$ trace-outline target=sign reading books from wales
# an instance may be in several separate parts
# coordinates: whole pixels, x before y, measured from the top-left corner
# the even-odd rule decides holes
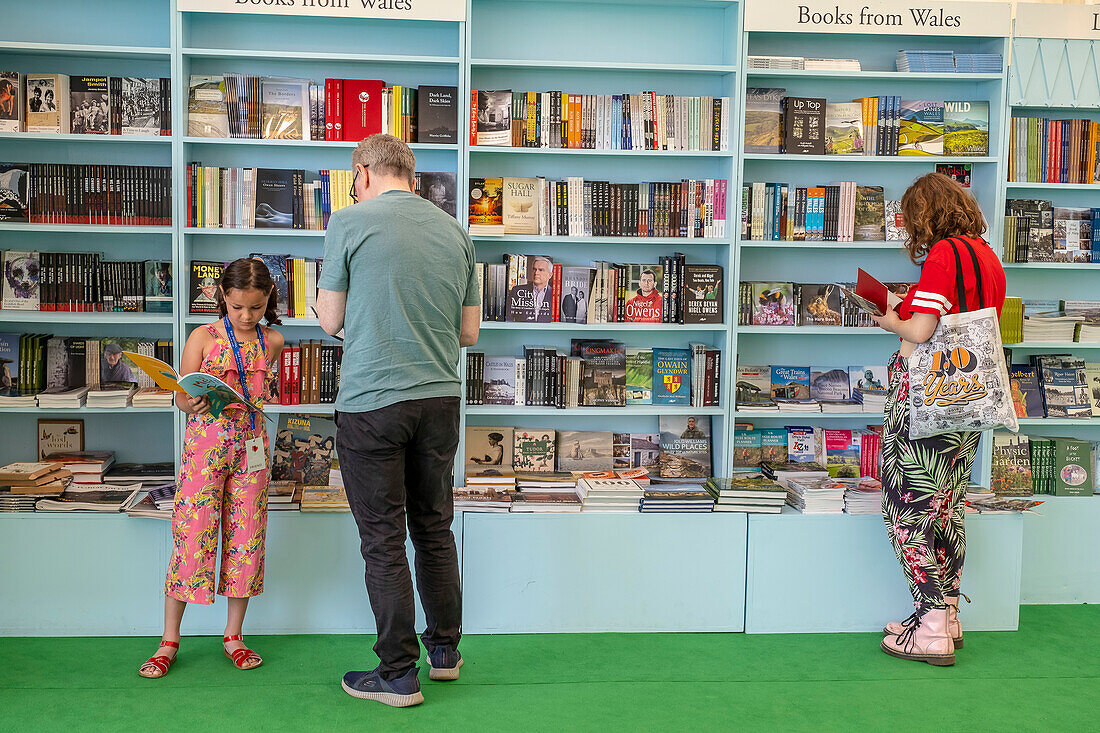
[[[1068,5],[1044,3],[1027,3],[1021,2],[1016,4],[1016,16],[1014,36],[1020,38],[1091,39],[1100,39],[1100,8],[1094,4],[1082,4]]]
[[[296,15],[306,17],[345,18],[379,18],[413,20],[466,21],[466,3],[453,0],[178,0],[177,9],[182,12],[212,12]]]
[[[781,2],[770,0],[746,0],[745,31],[866,34],[1002,37],[1009,35],[1011,9],[1007,2],[959,2],[901,3],[894,0],[812,0]]]

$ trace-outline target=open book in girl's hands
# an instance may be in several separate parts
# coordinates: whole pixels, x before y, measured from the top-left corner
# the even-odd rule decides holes
[[[216,419],[228,405],[239,404],[252,411],[259,413],[269,420],[274,420],[260,408],[248,402],[241,394],[219,378],[203,372],[192,372],[180,378],[172,366],[161,360],[149,356],[131,352],[123,352],[135,365],[143,370],[160,388],[185,393],[193,397],[206,397],[210,404],[210,414]]]
[[[843,296],[862,310],[875,316],[881,316],[885,314],[888,308],[893,308],[903,301],[882,283],[861,268],[859,268],[856,286],[854,290],[843,285],[837,284]]]

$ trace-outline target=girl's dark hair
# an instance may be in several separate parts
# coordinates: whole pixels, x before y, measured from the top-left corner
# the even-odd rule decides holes
[[[240,258],[227,265],[223,271],[216,295],[218,313],[221,318],[228,314],[223,293],[233,289],[255,289],[269,293],[267,306],[264,317],[269,325],[279,325],[281,322],[277,314],[277,307],[279,294],[269,270],[262,260],[251,258]]]
[[[975,200],[955,179],[941,173],[929,173],[916,180],[903,194],[900,205],[904,225],[908,235],[906,246],[911,260],[915,263],[928,252],[935,243],[943,239],[962,236],[979,238],[987,228],[980,208]]]

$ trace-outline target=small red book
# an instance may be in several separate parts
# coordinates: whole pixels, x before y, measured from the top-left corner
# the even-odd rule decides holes
[[[343,139],[357,142],[383,131],[382,108],[383,81],[374,80],[343,79]]]

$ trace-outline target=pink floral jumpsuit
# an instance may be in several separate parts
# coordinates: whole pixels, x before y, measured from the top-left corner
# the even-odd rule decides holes
[[[217,594],[232,597],[249,597],[261,594],[263,586],[269,469],[246,472],[245,442],[252,437],[251,423],[244,408],[228,406],[217,419],[208,414],[188,416],[172,521],[174,548],[166,576],[165,594],[181,601],[208,604],[214,601],[214,573],[218,544],[219,520],[221,527],[221,560]],[[239,391],[240,381],[231,345],[212,324],[207,326],[215,341],[204,358],[200,370],[218,377]],[[268,367],[259,339],[240,343],[251,400],[260,404],[268,386]],[[262,417],[257,416],[255,432],[262,435],[266,451],[268,438]]]

